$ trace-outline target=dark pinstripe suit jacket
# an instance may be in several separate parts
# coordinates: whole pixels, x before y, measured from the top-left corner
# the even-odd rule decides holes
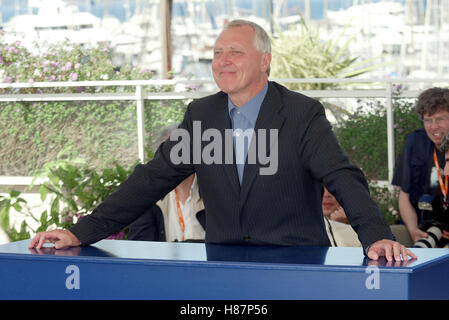
[[[186,164],[174,165],[170,160],[170,150],[177,142],[167,141],[160,147],[153,160],[143,165],[139,165],[126,181],[90,215],[79,221],[71,230],[83,244],[90,244],[106,237],[132,222],[185,178],[195,171],[206,210],[206,243],[242,243],[264,245],[293,245],[326,246],[330,245],[325,229],[321,206],[321,186],[323,182],[344,208],[352,225],[365,248],[379,239],[393,239],[391,232],[381,216],[380,210],[370,197],[366,181],[361,171],[350,163],[340,147],[325,116],[324,108],[318,101],[291,91],[276,83],[270,81],[268,91],[260,110],[255,129],[278,129],[278,169],[275,175],[259,175],[260,164],[245,164],[242,186],[239,183],[235,164]],[[193,121],[201,121],[201,131],[211,128],[218,129],[224,138],[225,129],[232,128],[227,106],[227,94],[220,92],[213,95],[193,101],[188,107],[183,121],[180,127],[186,129],[193,137]],[[276,152],[276,146],[271,146],[267,152]],[[211,142],[202,142],[203,147]]]

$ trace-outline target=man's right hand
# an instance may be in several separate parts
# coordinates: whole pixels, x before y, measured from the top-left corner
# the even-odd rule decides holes
[[[29,246],[30,250],[32,248],[40,249],[46,243],[53,243],[56,250],[57,249],[63,249],[75,246],[79,246],[81,243],[75,235],[71,232],[67,230],[62,229],[55,230],[37,233],[36,235],[32,240]]]

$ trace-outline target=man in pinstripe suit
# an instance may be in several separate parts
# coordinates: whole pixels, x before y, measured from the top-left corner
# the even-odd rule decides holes
[[[153,160],[144,165],[138,165],[129,178],[121,184],[117,191],[69,230],[58,230],[37,234],[29,246],[40,248],[46,242],[53,242],[56,248],[89,244],[104,238],[129,224],[190,174],[196,173],[206,212],[206,242],[229,244],[329,246],[330,242],[326,234],[321,207],[321,187],[323,182],[343,207],[369,258],[374,259],[385,256],[387,260],[407,260],[409,256],[416,258],[414,254],[395,241],[376,204],[371,200],[366,181],[361,171],[350,163],[338,144],[320,103],[268,80],[271,57],[270,39],[264,30],[257,25],[243,20],[235,20],[227,25],[216,41],[212,66],[214,78],[221,91],[216,94],[194,101],[189,105],[179,131],[193,138],[183,145],[192,152],[182,162],[174,161],[172,149],[180,146],[179,141],[167,141],[160,146]],[[210,146],[204,136],[207,129],[226,137],[231,128],[233,133],[234,154],[230,157],[226,142],[211,152],[214,162],[196,161]],[[255,150],[276,160],[275,172],[263,174],[268,164],[259,158],[249,161]],[[239,133],[253,130],[253,134],[242,138]],[[274,136],[258,135],[263,131],[275,132]],[[195,140],[195,133],[201,131],[201,141]],[[215,160],[224,154],[225,161]]]

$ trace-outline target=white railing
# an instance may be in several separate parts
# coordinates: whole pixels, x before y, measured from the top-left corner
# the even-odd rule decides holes
[[[138,156],[141,161],[145,161],[144,151],[145,141],[144,125],[145,121],[143,109],[145,100],[196,99],[214,93],[218,90],[213,80],[123,80],[121,81],[95,81],[61,82],[8,83],[0,83],[0,88],[9,88],[13,89],[32,88],[92,87],[108,87],[112,86],[129,87],[134,87],[133,92],[95,93],[55,93],[25,94],[21,93],[13,94],[0,94],[0,102],[41,101],[77,101],[110,100],[129,100],[136,101],[138,149]],[[388,181],[392,180],[394,165],[394,140],[392,98],[416,98],[422,90],[437,85],[449,87],[449,78],[421,79],[346,79],[272,79],[280,83],[329,83],[350,85],[354,83],[354,88],[348,89],[304,90],[300,92],[313,98],[384,98],[386,102],[388,153]],[[0,185],[28,185],[32,177],[8,177],[2,176],[0,180]],[[145,90],[145,86],[174,86],[175,90],[171,92],[150,92]],[[394,85],[399,84],[406,86],[415,87],[419,83],[426,84],[420,89],[407,89],[399,92],[394,92]],[[197,84],[200,88],[207,88],[203,91],[199,90],[188,92],[180,92],[181,88],[189,87]],[[38,180],[35,184],[39,184]]]

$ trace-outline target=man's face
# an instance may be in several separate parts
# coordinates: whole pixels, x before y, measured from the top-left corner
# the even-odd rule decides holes
[[[324,192],[322,202],[322,206],[323,214],[327,217],[336,210],[337,210],[340,205],[339,204],[335,197],[324,187]]]
[[[444,137],[449,131],[449,112],[445,110],[441,110],[431,115],[425,114],[423,117],[423,121],[425,130],[428,136],[437,147],[439,147]]]
[[[228,93],[234,103],[239,102],[233,100],[233,96],[239,99],[252,97],[260,91],[267,81],[267,76],[266,71],[271,61],[271,53],[262,53],[256,50],[254,46],[254,41],[255,31],[249,26],[241,26],[239,27],[232,27],[222,32],[216,42],[214,49],[214,56],[212,64],[212,69],[214,78],[218,86],[223,92]]]

